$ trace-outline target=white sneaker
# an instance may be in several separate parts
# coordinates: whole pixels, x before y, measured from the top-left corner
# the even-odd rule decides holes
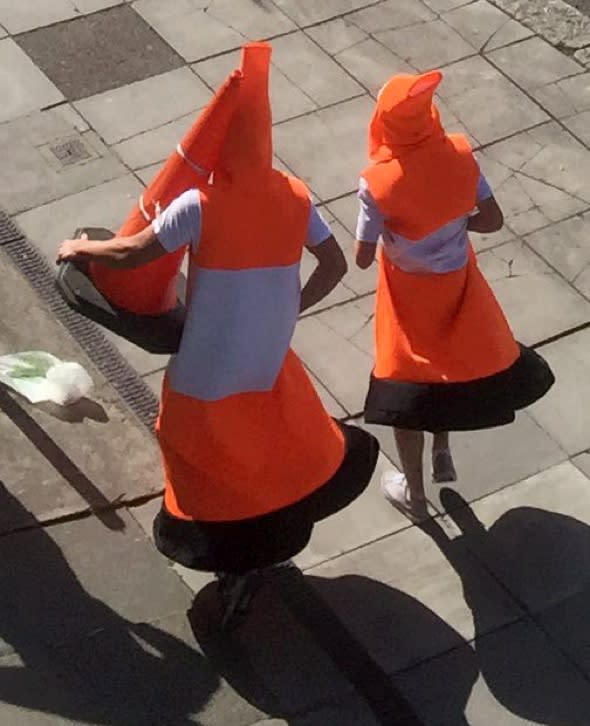
[[[425,501],[415,503],[410,500],[410,492],[405,475],[392,470],[384,473],[381,479],[381,490],[384,496],[394,507],[408,518],[412,523],[421,523],[429,517]]]

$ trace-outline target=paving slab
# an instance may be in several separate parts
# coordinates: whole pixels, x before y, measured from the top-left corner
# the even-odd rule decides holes
[[[575,726],[581,726],[586,722],[590,699],[586,681],[540,629],[529,621],[522,621],[479,639],[473,644],[454,650],[395,677],[394,681],[413,705],[425,726],[446,726],[464,724],[479,726],[498,724],[505,726],[517,726],[566,723]]]
[[[590,451],[586,451],[571,459],[572,463],[576,466],[590,479]]]
[[[587,589],[535,616],[537,621],[557,646],[568,655],[585,674],[587,678],[590,674],[590,634],[588,628],[587,614],[590,603],[590,589]]]
[[[198,110],[208,103],[211,93],[202,81],[188,68],[184,67],[93,96],[83,99],[75,104],[76,108],[108,144],[113,144],[192,113],[196,117]]]
[[[370,5],[375,4],[376,0],[322,0],[322,2],[317,2],[317,0],[299,0],[295,4],[290,0],[273,0],[275,5],[279,8],[301,27],[321,22]]]
[[[183,61],[139,15],[128,4],[122,4],[98,13],[80,16],[73,20],[34,30],[18,37],[18,43],[34,62],[55,84],[69,100],[77,100],[169,71],[182,65]]]
[[[13,3],[8,0],[0,0],[0,20],[10,33],[15,34],[67,20],[79,17],[80,15],[94,12],[120,4],[123,0],[38,0],[34,5]]]
[[[582,72],[580,65],[540,38],[534,37],[488,53],[488,58],[508,75],[515,82],[521,87],[528,91],[532,90]]]
[[[114,231],[120,226],[135,204],[143,188],[134,176],[128,174],[111,181],[46,204],[18,215],[15,220],[25,234],[50,261],[54,263],[57,247],[59,242],[72,236],[76,228],[83,226],[105,227]]]
[[[0,123],[14,119],[29,113],[63,101],[64,97],[60,91],[34,63],[28,55],[10,38],[4,38],[0,43],[0,94],[4,100],[0,113]]]
[[[368,39],[368,33],[363,30],[354,23],[353,15],[349,15],[344,18],[337,18],[333,20],[313,26],[306,30],[306,34],[311,38],[326,52],[333,56],[345,50],[350,48],[356,44]]]
[[[107,339],[116,347],[119,352],[133,367],[142,376],[150,374],[161,369],[168,364],[169,356],[165,354],[154,353],[147,351],[124,338],[107,329],[103,329],[103,333]]]
[[[586,213],[544,228],[526,238],[527,243],[551,265],[559,271],[567,281],[576,286],[576,280],[590,264],[590,247],[587,241],[590,234],[590,213]]]
[[[548,119],[547,115],[519,89],[499,72],[481,56],[475,56],[450,65],[444,69],[444,79],[439,89],[439,93],[451,109],[468,130],[471,136],[481,144],[488,144],[538,124]]]
[[[416,527],[411,527],[379,541],[325,563],[309,571],[309,581],[353,635],[387,674],[392,674],[456,647],[473,638],[476,631],[470,604],[465,601],[462,581],[469,576],[473,589],[471,595],[481,606],[477,625],[480,635],[521,618],[522,612],[509,597],[459,543],[453,546],[453,565],[441,552],[431,537]]]
[[[590,431],[588,425],[588,409],[585,403],[590,395],[590,362],[588,353],[590,349],[590,328],[570,335],[542,348],[540,352],[548,361],[555,373],[556,383],[546,396],[531,407],[530,412],[537,422],[571,455],[576,454],[590,448]]]
[[[347,417],[346,411],[330,393],[327,388],[323,385],[315,375],[309,371],[307,371],[321,400],[323,405],[331,416],[338,419]]]
[[[419,0],[387,0],[346,16],[345,22],[352,24],[368,33],[375,33],[408,26],[436,19],[436,14]]]
[[[590,111],[584,111],[565,119],[564,124],[573,135],[574,135],[587,146],[590,146],[590,133],[589,129],[590,125]]]
[[[33,406],[21,398],[2,391],[3,434],[13,446],[7,447],[2,459],[0,477],[8,491],[19,498],[32,515],[45,520],[95,508],[103,508],[118,499],[130,499],[160,490],[159,459],[154,441],[113,393],[105,380],[65,330],[40,303],[26,282],[5,258],[0,258],[5,286],[4,303],[6,312],[3,318],[0,348],[2,354],[28,350],[45,350],[63,359],[80,362],[90,373],[95,385],[87,398],[66,409],[49,404]],[[22,523],[15,519],[19,512],[5,508],[0,524],[4,531]]]
[[[381,454],[372,480],[365,492],[353,503],[343,511],[321,522],[316,524],[309,546],[295,559],[301,569],[306,570],[333,559],[408,527],[408,520],[384,500],[379,487],[380,480],[384,472],[395,468],[387,458]]]
[[[241,46],[246,39],[240,32],[204,11],[209,4],[208,0],[183,0],[173,3],[162,3],[157,0],[139,0],[133,3],[133,7],[170,46],[187,62],[193,62]]]
[[[473,501],[533,475],[566,459],[568,455],[527,412],[520,412],[512,425],[476,432],[460,432],[451,434],[451,443],[459,480],[452,485],[466,501]],[[384,454],[399,467],[399,460],[390,427],[362,425],[377,436]],[[441,487],[430,480],[431,465],[430,460],[430,437],[425,450],[425,484],[428,498],[436,506],[441,508],[440,495]]]
[[[417,70],[424,71],[437,67],[443,66],[475,54],[476,48],[465,40],[452,28],[443,21],[439,19],[402,28],[377,32],[373,36]]]
[[[325,312],[315,316],[302,319],[297,326],[293,340],[294,349],[308,367],[349,414],[363,410],[370,372],[373,364],[372,358],[351,342],[331,328],[329,322],[324,320]]]
[[[462,5],[466,4],[465,0],[424,0],[425,4],[430,8],[437,13],[442,13],[453,9]]]
[[[276,65],[283,73],[320,107],[331,105],[362,94],[364,89],[315,43],[302,32],[299,32],[280,37],[273,41],[273,58]]]
[[[192,112],[180,118],[145,132],[112,146],[112,149],[130,169],[136,170],[157,164],[160,166],[176,148],[197,117],[198,112]]]
[[[590,321],[590,304],[522,242],[509,242],[481,253],[478,257],[479,265],[500,303],[517,338],[526,345],[535,344],[576,326]],[[542,306],[536,303],[543,300]]]
[[[207,14],[223,23],[228,27],[236,30],[248,39],[255,40],[283,34],[296,30],[297,25],[271,0],[231,0],[213,0],[207,3]]]
[[[274,122],[280,122],[313,111],[318,107],[317,103],[284,74],[275,62],[271,66],[269,91]],[[240,65],[240,51],[236,50],[198,63],[192,66],[193,70],[213,89],[219,87],[231,72]],[[272,54],[276,61],[276,54]]]
[[[414,73],[414,69],[397,55],[376,40],[369,38],[368,39],[344,50],[335,55],[337,61],[352,74],[359,83],[372,94],[376,96],[377,92],[392,75],[398,73]]]
[[[584,474],[569,462],[563,462],[499,492],[495,493],[472,505],[471,509],[457,509],[451,514],[459,527],[464,533],[460,540],[531,613],[538,613],[590,588],[590,577],[586,564],[590,555],[590,482]]]
[[[119,160],[103,143],[94,131],[84,129],[83,122],[79,123],[75,112],[68,105],[33,113],[0,126],[0,152],[3,162],[0,172],[0,194],[3,208],[10,213],[15,214],[126,174],[126,170]]]
[[[359,171],[366,166],[365,132],[373,110],[373,101],[367,94],[359,97],[275,126],[274,130],[275,150],[278,155],[293,171],[296,175],[303,179],[322,200],[329,200],[352,192],[357,187]],[[334,149],[347,149],[347,154],[334,154]]]
[[[461,6],[443,15],[444,21],[453,28],[467,41],[479,51],[487,50],[488,51],[531,36],[532,31],[511,18],[486,0],[478,0],[475,2]]]

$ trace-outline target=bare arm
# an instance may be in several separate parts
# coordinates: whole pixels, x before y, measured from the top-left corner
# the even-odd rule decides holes
[[[360,240],[355,240],[355,260],[358,267],[363,270],[369,268],[373,263],[375,259],[377,246],[375,243],[367,242]]]
[[[58,263],[69,261],[96,261],[110,268],[123,269],[131,269],[151,262],[167,254],[166,250],[159,242],[151,226],[149,224],[145,229],[133,236],[121,237],[114,237],[107,241],[89,240],[86,234],[79,239],[66,240],[60,245],[57,258]]]
[[[341,248],[334,237],[330,237],[318,246],[308,248],[317,260],[318,265],[308,280],[302,291],[301,298],[301,313],[319,302],[333,290],[347,272],[347,263]]]
[[[482,233],[492,233],[500,230],[504,224],[504,220],[502,210],[493,196],[481,201],[477,203],[478,212],[469,218],[467,225],[467,230]]]

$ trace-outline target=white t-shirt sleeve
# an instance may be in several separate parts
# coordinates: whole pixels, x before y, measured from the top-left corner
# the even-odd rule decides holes
[[[190,243],[195,249],[199,244],[201,231],[201,209],[199,192],[195,188],[186,191],[171,202],[169,206],[158,215],[152,222],[152,227],[161,245],[169,252],[173,252]]]
[[[306,247],[316,247],[323,243],[332,235],[332,231],[330,227],[314,204],[311,202],[306,243]]]

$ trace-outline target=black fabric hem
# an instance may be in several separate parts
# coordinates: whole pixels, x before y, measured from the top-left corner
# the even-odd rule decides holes
[[[168,558],[188,568],[203,571],[220,571],[239,574],[251,569],[263,567],[292,558],[307,546],[315,523],[340,511],[354,501],[367,488],[376,466],[379,449],[377,440],[365,431],[356,427],[340,424],[345,437],[346,449],[342,464],[331,479],[305,498],[289,506],[261,516],[237,521],[210,522],[181,520],[171,515],[163,507],[154,520],[154,538],[158,550]]]
[[[511,367],[494,375],[472,381],[459,383],[413,383],[371,378],[365,409],[365,419],[367,423],[431,432],[479,430],[508,424],[514,421],[516,411],[530,405],[546,394],[555,381],[554,375],[545,360],[531,348],[520,345],[520,356]]]

